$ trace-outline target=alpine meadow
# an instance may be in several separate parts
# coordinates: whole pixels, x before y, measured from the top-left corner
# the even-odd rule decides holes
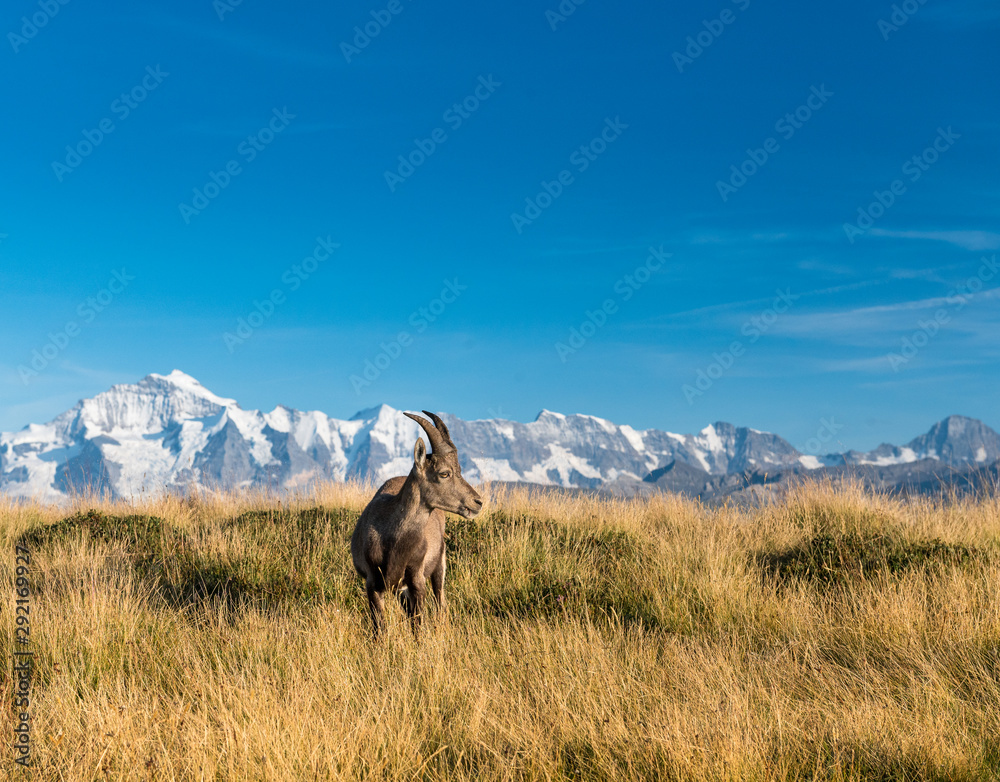
[[[296,779],[489,780],[539,779],[790,780],[991,780],[1000,773],[1000,501],[995,497],[905,500],[869,494],[857,486],[810,483],[761,506],[707,506],[669,494],[630,501],[498,485],[484,487],[485,509],[476,520],[448,515],[448,615],[433,614],[418,642],[400,605],[387,603],[385,638],[372,643],[363,588],[347,556],[351,531],[374,486],[330,483],[297,498],[241,493],[112,502],[81,496],[69,508],[9,502],[0,509],[0,535],[7,550],[23,545],[34,562],[31,640],[37,655],[33,688],[35,767],[23,778],[153,780]],[[16,651],[12,606],[4,601],[2,619],[7,653]],[[2,759],[3,776],[16,778],[10,754]],[[5,734],[13,730],[11,710],[3,710]],[[14,697],[8,668],[3,697]]]

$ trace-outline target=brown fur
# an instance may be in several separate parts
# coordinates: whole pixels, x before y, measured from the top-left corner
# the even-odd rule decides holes
[[[422,438],[417,438],[414,449],[414,464],[409,475],[392,478],[382,485],[361,514],[351,540],[352,559],[359,574],[364,577],[375,637],[381,632],[384,622],[384,591],[406,586],[400,595],[416,633],[420,625],[429,581],[436,601],[443,610],[445,603],[443,590],[446,566],[445,549],[445,510],[472,519],[482,508],[481,496],[462,477],[456,450],[445,425],[437,415],[423,411],[434,420],[434,425],[417,415],[405,413],[422,427],[431,441],[433,452],[428,455]]]

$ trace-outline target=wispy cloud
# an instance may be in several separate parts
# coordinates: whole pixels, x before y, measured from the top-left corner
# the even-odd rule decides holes
[[[687,243],[693,245],[735,245],[742,246],[765,245],[785,245],[791,247],[805,243],[811,244],[837,245],[842,235],[825,228],[814,229],[810,228],[787,229],[778,227],[770,230],[744,230],[725,228],[713,228],[699,229],[688,232]]]
[[[980,342],[984,339],[995,341],[998,314],[995,307],[974,307],[975,304],[1000,298],[1000,287],[967,296],[964,306],[959,310],[957,298],[934,297],[839,311],[805,312],[791,312],[782,316],[772,329],[775,334],[830,343],[870,347],[895,345],[900,336],[917,331],[921,321],[931,321],[931,313],[944,309],[950,317],[941,330],[955,337],[961,335],[964,345]]]
[[[922,310],[951,306],[955,306],[957,300],[953,297],[941,296],[922,299],[875,306],[854,310],[844,314],[852,316],[858,316],[871,313],[892,312]],[[965,298],[971,301],[996,298],[1000,292],[1000,288],[992,288],[976,294],[965,294]]]
[[[241,28],[232,23],[222,24],[195,23],[167,14],[157,14],[157,23],[210,43],[218,44],[248,57],[277,60],[294,65],[326,69],[345,66],[344,59],[331,52],[324,52],[302,46],[298,46],[272,36]]]
[[[764,297],[730,302],[661,315],[654,319],[658,321],[705,315],[710,313],[745,309],[752,306],[767,304],[774,301],[775,295]],[[803,292],[802,293],[792,290],[791,293],[801,297],[805,297],[834,294],[883,284],[884,280],[870,280]]]
[[[818,359],[813,364],[813,369],[820,372],[838,373],[843,372],[853,372],[878,373],[891,371],[891,365],[889,359],[886,355],[879,355],[871,357],[844,359]]]
[[[894,371],[892,363],[887,353],[882,353],[864,358],[803,360],[803,367],[818,373],[883,375],[893,377],[882,381],[869,381],[858,386],[871,388],[905,384],[916,382],[939,382],[944,381],[952,383],[965,377],[972,379],[974,375],[959,375],[956,370],[982,366],[988,363],[983,357],[956,358],[945,351],[929,351],[921,354],[919,365],[915,365],[912,369],[920,368],[923,372],[934,371],[934,375],[907,373],[903,375]]]
[[[955,368],[966,365],[962,362],[953,362],[950,366],[942,362],[934,365],[925,365],[923,369],[936,369],[949,368],[953,371],[929,373],[916,371],[905,373],[901,373],[890,378],[860,382],[856,385],[858,389],[873,390],[890,390],[914,386],[922,386],[944,384],[953,387],[956,383],[975,382],[980,376],[972,373],[959,373],[954,371]]]
[[[1000,234],[992,232],[977,230],[936,231],[901,231],[873,228],[869,231],[871,235],[890,238],[945,242],[972,251],[980,251],[1000,249]]]
[[[798,262],[798,268],[804,271],[811,271],[826,274],[838,275],[843,276],[855,274],[856,270],[849,265],[833,263],[815,258],[810,258]]]

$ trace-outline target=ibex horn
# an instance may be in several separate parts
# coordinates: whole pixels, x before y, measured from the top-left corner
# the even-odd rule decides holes
[[[447,445],[454,449],[456,448],[450,436],[449,430],[441,418],[437,415],[431,412],[425,410],[424,413],[431,418],[436,427],[442,434]]]
[[[431,444],[432,452],[437,453],[444,453],[455,449],[440,431],[429,421],[418,415],[404,412],[404,415],[418,423],[428,436]]]

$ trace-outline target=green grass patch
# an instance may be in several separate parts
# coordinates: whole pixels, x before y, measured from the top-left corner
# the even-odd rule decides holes
[[[348,540],[360,515],[359,512],[343,508],[328,509],[319,507],[297,510],[280,508],[248,511],[224,522],[223,527],[260,539],[273,540],[277,535],[288,541],[290,532],[297,543],[312,544],[328,535]]]
[[[50,549],[80,538],[98,544],[122,544],[139,580],[153,585],[155,591],[169,607],[188,607],[219,598],[234,608],[252,603],[260,607],[335,601],[356,604],[354,571],[350,563],[348,540],[358,513],[344,509],[313,508],[300,511],[282,509],[248,512],[221,524],[227,543],[221,549],[193,544],[188,535],[157,517],[137,515],[114,516],[93,509],[29,531],[20,540],[30,548]]]
[[[164,546],[172,540],[182,544],[185,537],[182,532],[158,517],[145,515],[114,516],[92,509],[63,519],[51,525],[42,525],[28,530],[20,539],[21,544],[31,548],[48,548],[80,538],[91,541],[124,543],[134,554],[163,554]]]
[[[499,510],[485,515],[481,520],[448,520],[449,570],[489,573],[489,577],[478,583],[475,592],[461,596],[461,601],[469,608],[504,618],[532,618],[587,615],[596,620],[611,618],[625,623],[659,628],[662,623],[656,600],[647,579],[638,580],[635,574],[652,561],[651,543],[625,531],[613,528],[597,529],[560,523],[553,520]],[[489,559],[497,552],[507,552],[499,561]],[[507,546],[511,541],[519,541],[517,545]]]
[[[783,552],[758,554],[756,560],[763,573],[783,584],[805,581],[823,586],[842,586],[852,582],[884,576],[898,576],[917,570],[927,571],[941,566],[962,565],[977,559],[981,552],[974,548],[959,544],[946,543],[938,539],[913,542],[886,535],[846,534],[818,534]]]
[[[219,552],[190,552],[176,561],[165,561],[160,577],[162,594],[172,604],[188,605],[218,598],[237,606],[251,603],[264,608],[286,606],[290,604],[307,605],[326,602],[356,603],[356,580],[349,552],[349,538],[359,513],[345,509],[326,509],[317,507],[300,510],[280,508],[250,511],[221,523],[227,545]]]

